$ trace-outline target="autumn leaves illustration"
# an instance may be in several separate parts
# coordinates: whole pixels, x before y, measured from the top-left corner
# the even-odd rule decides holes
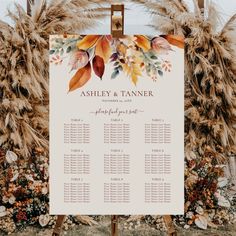
[[[112,38],[110,35],[96,35],[78,36],[73,35],[69,36],[52,36],[50,40],[50,63],[61,64],[65,58],[69,56],[69,64],[71,73],[76,71],[71,79],[70,78],[68,92],[71,92],[84,86],[92,77],[92,73],[102,80],[107,64],[111,64],[113,68],[113,72],[111,75],[111,79],[116,79],[121,72],[125,73],[135,86],[139,78],[145,73],[154,81],[165,72],[171,71],[171,62],[163,59],[163,55],[168,54],[172,49],[173,51],[171,44],[181,48],[185,47],[184,46],[183,38],[178,36],[159,36],[151,38],[143,35],[127,36],[117,39]]]

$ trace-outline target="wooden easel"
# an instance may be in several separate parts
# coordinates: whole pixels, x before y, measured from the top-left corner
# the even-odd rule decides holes
[[[200,9],[204,9],[205,8],[204,4],[204,0],[198,0],[198,5]]]
[[[120,38],[124,36],[124,4],[112,4],[111,7],[111,33],[114,38]],[[119,15],[116,15],[116,13],[119,13]]]
[[[111,5],[111,33],[114,38],[118,38],[123,37],[124,33],[124,5],[122,4],[113,4],[115,5]],[[172,236],[176,236],[177,235],[172,219],[170,215],[165,215],[163,217],[166,227],[168,231],[168,235]],[[65,215],[59,215],[57,219],[55,227],[52,236],[60,236],[60,234],[62,230],[63,223],[65,219]],[[111,218],[111,236],[118,236],[118,224],[119,216],[117,215],[112,215]],[[120,14],[121,15],[116,15],[115,12],[119,12]]]
[[[60,235],[62,231],[62,227],[66,217],[65,215],[58,215],[57,218],[56,224],[53,231],[52,236],[60,236]]]
[[[115,4],[111,6],[111,32],[114,38],[115,37],[122,37],[124,34],[124,5],[122,4]],[[177,236],[177,233],[171,217],[170,215],[164,215],[163,217],[167,230],[169,236]],[[60,235],[62,231],[62,227],[66,217],[65,215],[58,215],[55,227],[53,231],[52,236],[60,236]],[[111,218],[111,236],[118,236],[118,219],[119,219],[118,215],[112,215]],[[27,0],[27,14],[31,16],[31,13],[30,0]],[[198,4],[200,9],[204,9],[204,0],[198,0]],[[121,16],[118,16],[114,15],[115,10],[121,13]],[[31,0],[32,4],[35,0]]]

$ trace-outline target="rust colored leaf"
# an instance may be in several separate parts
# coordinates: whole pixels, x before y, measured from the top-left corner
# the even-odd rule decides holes
[[[89,62],[86,66],[78,70],[75,75],[74,75],[70,81],[69,86],[69,92],[73,91],[85,85],[91,77],[91,65]]]
[[[151,44],[150,40],[146,37],[142,35],[135,35],[136,38],[135,41],[138,47],[142,48],[145,52],[151,49]]]
[[[107,63],[111,55],[111,49],[110,44],[106,37],[101,37],[103,38],[99,39],[98,44],[97,42],[95,54],[98,56],[99,56],[103,59],[105,63]]]
[[[94,72],[98,77],[102,79],[102,77],[104,73],[105,67],[103,58],[99,57],[101,56],[96,55],[93,59],[93,68]]]
[[[162,37],[166,39],[169,43],[173,45],[183,49],[185,44],[184,41],[184,37],[176,35],[163,35]]]
[[[88,35],[86,36],[82,39],[82,40],[77,43],[77,47],[82,50],[86,50],[94,46],[98,40],[101,36],[97,35]]]

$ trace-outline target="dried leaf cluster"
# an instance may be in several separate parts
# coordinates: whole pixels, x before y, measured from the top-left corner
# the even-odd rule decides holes
[[[90,81],[93,74],[102,80],[106,68],[108,64],[113,67],[113,71],[111,75],[111,79],[115,79],[123,71],[135,86],[139,79],[145,74],[154,81],[159,77],[163,76],[164,72],[170,72],[172,67],[171,62],[162,57],[173,51],[172,46],[173,45],[182,49],[184,48],[184,41],[183,37],[170,35],[150,37],[142,35],[126,36],[119,38],[114,38],[110,35],[88,35],[84,36],[78,35],[55,35],[50,38],[50,65],[61,65],[68,56],[69,59],[70,72],[76,71],[69,83],[69,87],[68,92],[74,91],[86,85],[88,81]]]

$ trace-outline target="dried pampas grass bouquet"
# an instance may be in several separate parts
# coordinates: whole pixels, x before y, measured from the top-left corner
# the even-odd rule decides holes
[[[33,147],[43,147],[46,151],[48,148],[48,47],[48,35],[53,34],[74,33],[89,27],[95,24],[95,19],[103,18],[105,14],[101,4],[108,1],[102,0],[87,1],[85,0],[70,0],[66,1],[62,0],[52,0],[47,5],[45,0],[37,0],[32,7],[32,17],[28,16],[20,5],[16,5],[16,13],[9,12],[9,15],[14,22],[13,28],[0,20],[0,100],[0,146],[4,149],[16,150],[21,155],[28,158],[32,153]]]
[[[102,19],[106,14],[103,3],[109,2],[105,0],[53,0],[49,1],[43,0],[37,0],[32,7],[32,16],[29,16],[20,5],[16,4],[16,12],[9,12],[10,17],[13,22],[13,27],[0,20],[0,229],[10,234],[17,226],[21,227],[24,225],[38,223],[42,226],[53,224],[54,219],[47,214],[48,210],[48,143],[49,139],[48,120],[48,78],[49,74],[48,69],[48,64],[49,58],[48,53],[49,43],[48,39],[50,34],[57,34],[70,33],[75,34],[79,31],[95,25],[97,19]]]
[[[235,192],[236,152],[236,51],[236,15],[233,16],[219,32],[220,18],[215,5],[210,3],[204,13],[198,4],[197,0],[193,0],[195,8],[194,12],[191,12],[184,0],[158,0],[154,1],[134,0],[147,8],[153,16],[153,27],[166,34],[177,34],[185,37],[185,135],[185,158],[186,162],[185,179],[186,202],[185,204],[186,218],[179,218],[188,225],[196,224],[199,228],[205,228],[213,224],[222,224],[235,218]],[[225,174],[225,165],[228,168]]]

